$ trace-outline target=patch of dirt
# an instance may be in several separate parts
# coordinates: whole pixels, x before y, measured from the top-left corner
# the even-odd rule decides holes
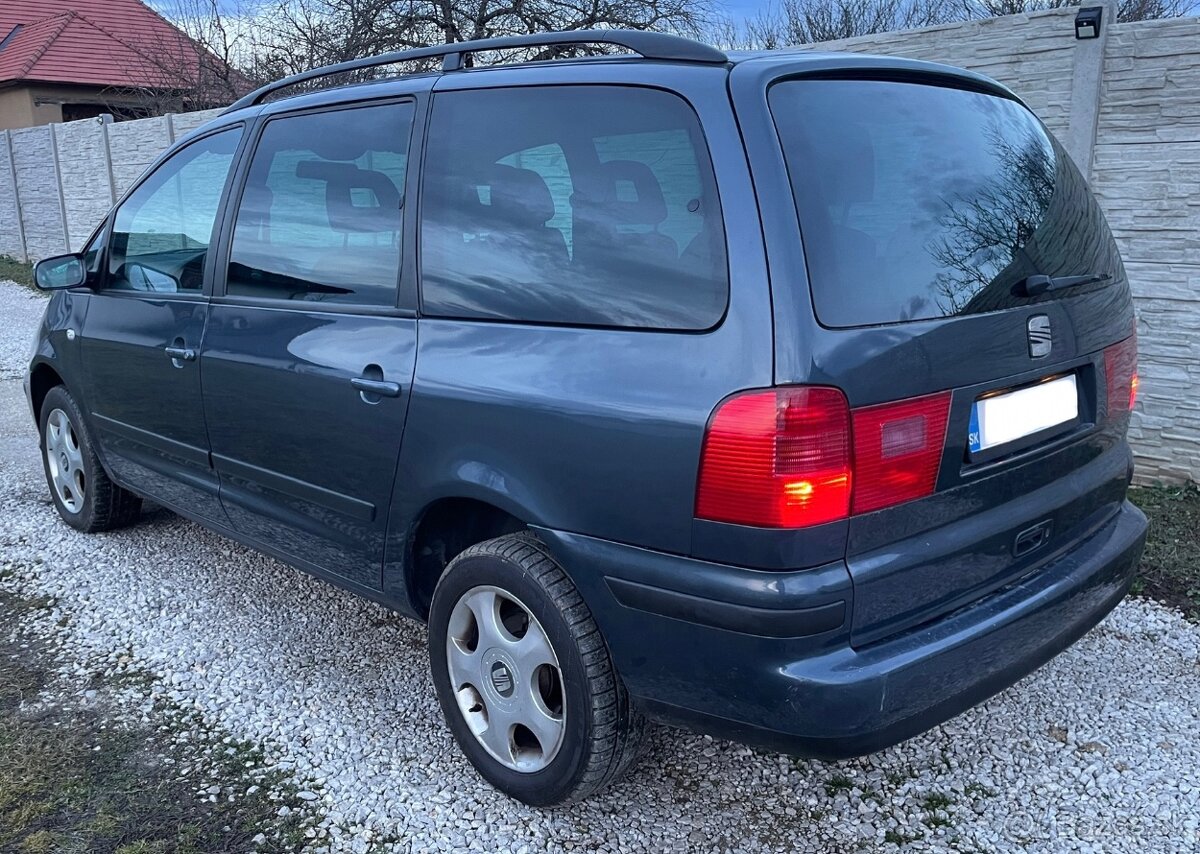
[[[0,851],[18,854],[132,854],[301,851],[309,812],[280,774],[263,769],[263,757],[247,746],[229,743],[192,722],[163,710],[152,712],[149,724],[122,707],[136,687],[128,677],[111,686],[96,678],[85,686],[67,685],[57,674],[55,652],[33,627],[40,620],[50,620],[50,602],[23,599],[0,589]],[[293,811],[284,818],[277,814],[285,804]],[[186,741],[173,736],[199,731]]]

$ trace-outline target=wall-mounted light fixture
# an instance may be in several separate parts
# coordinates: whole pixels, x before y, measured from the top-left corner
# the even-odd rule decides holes
[[[1100,33],[1103,7],[1089,7],[1080,9],[1074,21],[1076,39],[1080,40],[1097,38]]]

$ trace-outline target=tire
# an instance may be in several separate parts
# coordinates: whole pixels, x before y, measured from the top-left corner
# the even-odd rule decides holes
[[[529,532],[504,536],[470,547],[451,561],[436,586],[431,607],[428,638],[433,681],[447,723],[466,757],[489,783],[507,795],[532,806],[545,807],[581,800],[619,778],[634,762],[646,728],[645,718],[635,709],[613,665],[602,635],[574,584],[541,543]],[[481,630],[478,613],[498,615],[491,628]],[[548,655],[537,635],[539,630],[549,649]]]
[[[127,525],[137,520],[141,510],[141,499],[113,483],[98,460],[92,439],[75,401],[63,386],[56,386],[47,393],[39,415],[41,455],[48,487],[53,501],[60,515],[67,524],[86,533],[106,531]]]

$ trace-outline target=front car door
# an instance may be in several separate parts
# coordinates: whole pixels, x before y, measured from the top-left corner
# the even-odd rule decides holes
[[[214,297],[200,363],[204,378],[205,411],[225,510],[235,529],[294,564],[337,575],[368,590],[379,588],[386,523],[415,360],[416,311],[400,307],[398,291],[405,254],[405,199],[415,102],[399,100],[275,115],[265,120],[247,171],[230,237],[223,292]]]
[[[203,338],[207,308],[204,284],[211,276],[209,245],[244,127],[238,124],[201,136],[162,161],[122,202],[113,215],[106,265],[89,303],[81,331],[81,356],[86,385],[83,397],[108,465],[119,482],[170,507],[221,522],[217,477],[209,461],[208,439],[203,414],[197,357]]]

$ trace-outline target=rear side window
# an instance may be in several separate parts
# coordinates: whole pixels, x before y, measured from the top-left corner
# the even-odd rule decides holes
[[[400,268],[402,209],[413,109],[407,102],[275,118],[266,125],[252,159],[237,216],[230,256],[227,294],[243,296],[373,306],[394,306]]]
[[[659,90],[606,86],[559,86],[468,91],[440,94],[435,98],[423,184],[421,237],[422,307],[425,314],[514,321],[666,329],[706,329],[719,322],[729,295],[723,225],[712,169],[696,115],[680,97]]]
[[[791,80],[771,86],[769,104],[782,143],[799,217],[817,315],[823,324],[838,327],[888,323],[993,311],[1031,302],[1013,287],[1029,275],[1061,276],[1119,272],[1120,263],[1103,215],[1075,166],[1029,111],[1015,101],[993,95],[941,86],[874,80]]]

